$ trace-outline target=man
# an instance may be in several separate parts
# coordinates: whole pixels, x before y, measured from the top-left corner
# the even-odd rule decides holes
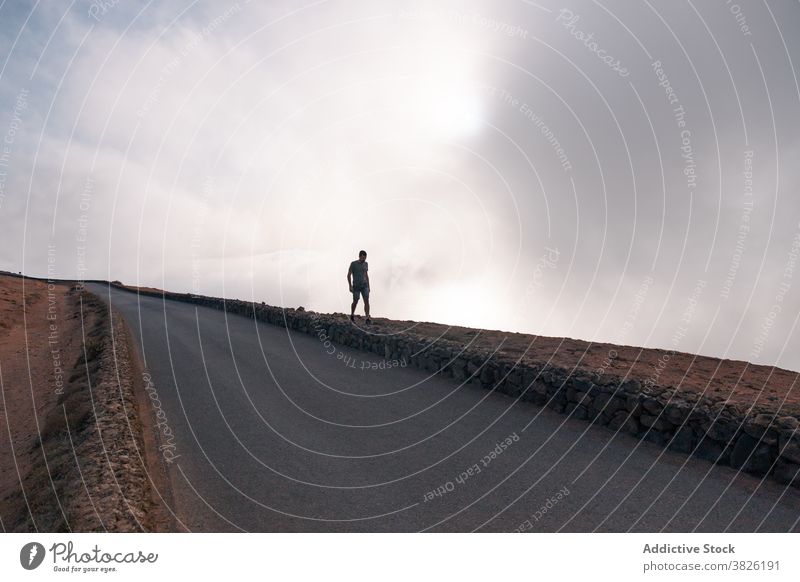
[[[349,289],[353,296],[353,301],[351,305],[351,313],[350,320],[355,322],[355,310],[359,300],[359,294],[364,298],[364,307],[367,324],[371,323],[370,315],[369,294],[369,285],[368,264],[366,261],[367,254],[365,250],[360,250],[358,260],[352,261],[347,274]]]

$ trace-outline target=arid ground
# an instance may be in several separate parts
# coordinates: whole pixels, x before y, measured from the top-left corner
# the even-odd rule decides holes
[[[107,307],[94,296],[68,284],[0,275],[0,393],[0,516],[3,531],[136,531],[158,529],[163,521],[154,501],[144,461],[141,430],[132,382],[136,362],[130,357],[128,339],[121,321],[112,323]]]

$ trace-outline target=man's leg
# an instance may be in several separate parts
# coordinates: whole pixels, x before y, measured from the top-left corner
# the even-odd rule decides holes
[[[370,319],[370,313],[369,292],[369,288],[366,288],[362,293],[364,300],[364,306],[366,319],[369,321]]]
[[[358,291],[354,289],[353,294],[353,301],[351,305],[351,315],[350,317],[351,321],[354,320],[354,315],[356,307],[357,307],[359,295]]]

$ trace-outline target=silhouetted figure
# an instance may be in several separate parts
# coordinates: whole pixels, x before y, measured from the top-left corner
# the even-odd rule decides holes
[[[369,285],[368,264],[366,261],[367,254],[365,250],[360,250],[358,260],[352,261],[348,270],[347,277],[349,289],[353,296],[353,301],[351,307],[351,321],[355,321],[355,310],[359,300],[359,295],[363,297],[364,301],[364,307],[367,324],[371,323],[370,315],[369,292],[370,290]]]

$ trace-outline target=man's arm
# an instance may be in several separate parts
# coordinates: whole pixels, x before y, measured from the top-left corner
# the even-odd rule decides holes
[[[352,275],[352,264],[351,264],[348,269],[347,276],[348,286],[350,290],[351,293],[353,289],[351,279]]]
[[[370,286],[369,276],[368,271],[368,267],[366,268],[364,273],[367,287],[369,288]]]

